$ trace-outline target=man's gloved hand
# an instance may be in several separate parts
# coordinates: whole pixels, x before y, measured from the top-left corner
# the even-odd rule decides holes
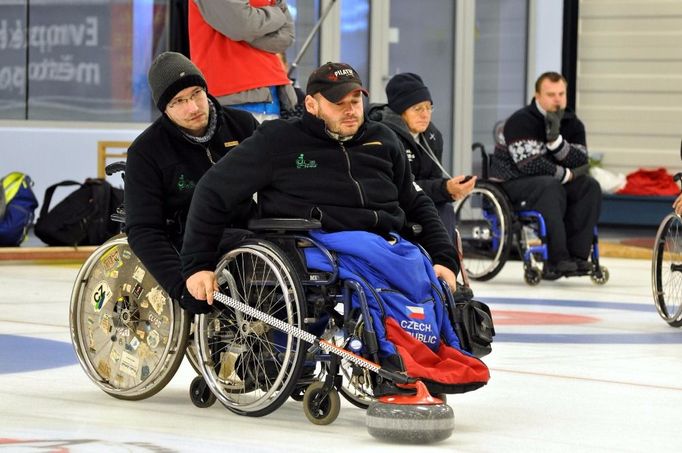
[[[576,178],[584,176],[589,174],[589,163],[578,167],[572,168],[571,171],[573,175],[572,179],[575,180]]]
[[[546,114],[545,122],[546,130],[546,141],[549,143],[554,142],[559,137],[560,133],[560,126],[565,110],[563,109],[559,109],[553,112],[549,110]]]
[[[199,314],[203,314],[210,313],[212,309],[212,305],[210,305],[204,300],[198,300],[193,297],[189,292],[185,286],[183,289],[181,296],[178,300],[181,307],[185,310],[194,315]]]

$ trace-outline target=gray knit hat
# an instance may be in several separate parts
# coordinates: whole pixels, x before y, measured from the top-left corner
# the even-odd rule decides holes
[[[199,86],[205,89],[207,88],[206,80],[201,72],[190,60],[180,53],[172,52],[164,52],[157,56],[151,65],[148,74],[148,80],[152,94],[152,99],[160,111],[164,111],[168,103],[177,93],[186,88],[193,86]]]

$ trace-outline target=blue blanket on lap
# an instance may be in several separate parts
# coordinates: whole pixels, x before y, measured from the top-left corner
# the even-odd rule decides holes
[[[387,339],[385,324],[387,318],[393,318],[403,330],[432,350],[437,352],[442,342],[461,351],[458,339],[448,319],[440,284],[433,270],[432,263],[419,247],[395,234],[391,242],[375,234],[362,231],[352,231],[328,233],[318,230],[310,232],[310,236],[336,254],[341,279],[351,279],[360,283],[365,291],[374,328],[377,334],[381,359],[398,354],[395,345]],[[309,268],[325,271],[331,271],[330,263],[316,247],[304,249]],[[358,296],[353,295],[353,308],[359,308]]]

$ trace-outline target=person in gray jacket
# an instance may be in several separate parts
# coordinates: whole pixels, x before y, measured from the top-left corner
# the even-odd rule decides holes
[[[415,181],[424,192],[434,202],[440,217],[453,241],[456,221],[451,201],[463,199],[474,189],[476,177],[468,179],[463,175],[451,177],[441,165],[443,150],[442,134],[432,122],[433,101],[429,90],[424,84],[420,76],[413,73],[400,73],[391,78],[386,87],[388,104],[375,104],[370,107],[369,118],[383,123],[394,131],[404,146]]]
[[[285,51],[294,41],[294,23],[285,0],[189,0],[188,29],[191,59],[203,73],[212,92],[222,105],[248,110],[260,121],[279,117],[282,110],[291,110],[296,104],[297,98],[290,80],[277,54]]]

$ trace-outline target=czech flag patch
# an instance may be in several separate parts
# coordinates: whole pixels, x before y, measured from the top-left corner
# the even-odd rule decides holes
[[[422,320],[425,319],[425,315],[423,307],[417,306],[406,306],[406,307],[409,311],[409,318],[414,319],[418,319]]]

